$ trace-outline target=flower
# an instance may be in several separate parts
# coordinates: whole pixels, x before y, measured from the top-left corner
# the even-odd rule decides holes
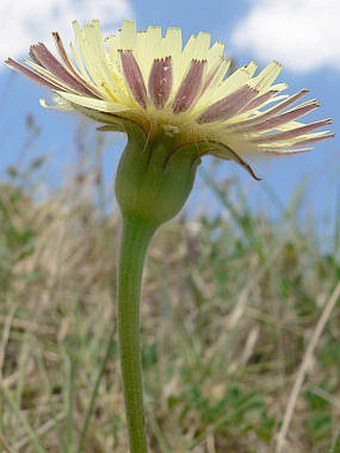
[[[53,33],[59,60],[40,42],[30,47],[30,59],[23,64],[8,58],[5,64],[55,92],[54,107],[41,100],[42,106],[64,110],[80,111],[92,118],[107,125],[100,129],[125,130],[126,122],[132,122],[140,126],[151,139],[160,128],[169,134],[176,136],[178,146],[195,143],[207,145],[200,147],[200,155],[211,154],[226,159],[233,159],[245,168],[258,180],[245,158],[259,155],[295,153],[310,150],[310,145],[334,136],[330,131],[314,132],[331,123],[330,118],[305,124],[295,120],[320,107],[315,98],[293,107],[309,90],[304,89],[290,96],[281,94],[288,86],[284,83],[274,83],[283,67],[275,60],[256,75],[257,65],[253,61],[227,76],[231,61],[224,57],[224,46],[220,41],[210,45],[211,37],[206,32],[191,36],[183,49],[180,28],[168,28],[164,37],[160,27],[150,26],[147,30],[137,32],[135,21],[124,21],[119,36],[111,35],[103,40],[98,21],[94,20],[82,28],[74,21],[75,45],[71,45],[72,59],[68,54],[58,33]]]

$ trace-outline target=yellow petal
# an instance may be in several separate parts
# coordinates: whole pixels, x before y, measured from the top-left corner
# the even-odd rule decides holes
[[[62,92],[58,92],[59,96],[68,101],[81,106],[92,109],[108,113],[113,113],[125,111],[127,110],[127,107],[119,103],[109,102],[111,101],[100,100],[84,96],[68,93]]]
[[[134,21],[128,20],[124,20],[120,35],[120,48],[124,50],[134,50],[136,43],[136,22]]]

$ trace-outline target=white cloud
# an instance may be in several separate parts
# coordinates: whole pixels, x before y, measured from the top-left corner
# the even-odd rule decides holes
[[[50,44],[50,31],[57,31],[61,32],[64,42],[68,43],[71,38],[71,23],[75,18],[80,22],[87,22],[95,18],[100,20],[102,25],[102,29],[113,30],[120,24],[122,19],[132,17],[133,13],[128,0],[1,0],[0,5],[1,29],[0,52],[0,59],[3,60],[10,56],[16,58],[27,54],[29,45],[38,41],[43,41]]]
[[[282,61],[287,68],[296,71],[309,71],[318,69],[327,66],[340,70],[340,0],[252,0],[249,12],[236,25],[232,32],[231,41],[234,49],[249,50],[262,60],[275,59]]]

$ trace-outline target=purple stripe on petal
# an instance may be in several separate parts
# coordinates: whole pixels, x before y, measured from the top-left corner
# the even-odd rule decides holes
[[[189,69],[186,75],[182,81],[175,98],[172,106],[174,114],[187,111],[194,102],[198,95],[201,87],[204,68],[206,64],[205,60],[198,61],[193,59],[191,62]]]
[[[53,84],[53,83],[48,81],[30,69],[10,58],[8,58],[5,62],[5,64],[11,68],[16,70],[39,84],[44,87],[52,90],[61,89],[58,85]]]
[[[224,121],[230,118],[238,112],[242,108],[253,98],[259,93],[254,89],[248,86],[244,86],[231,94],[213,104],[198,117],[197,123],[201,124],[208,123],[216,121]]]
[[[62,41],[58,32],[52,32],[53,40],[54,38],[55,45],[60,57],[65,65],[73,75],[76,80],[82,85],[87,92],[87,94],[92,96],[94,95],[99,98],[101,98],[100,93],[93,87],[88,84],[86,80],[85,80],[76,72],[71,63],[68,56]]]
[[[313,137],[308,139],[302,140],[293,145],[295,146],[293,147],[302,146],[308,145],[323,141],[327,139],[332,138],[336,135],[332,133],[327,133],[329,134],[317,137]]]
[[[170,56],[163,58],[154,60],[149,79],[149,93],[152,100],[156,108],[161,109],[163,108],[170,95],[172,87],[172,64],[171,57]]]
[[[257,97],[251,101],[240,110],[241,113],[247,112],[256,108],[260,106],[278,93],[278,91],[276,90],[271,90]]]
[[[76,74],[69,60],[69,58],[65,49],[62,41],[60,36],[58,32],[52,32],[52,37],[53,37],[56,48],[61,58],[64,63],[73,74]]]
[[[225,63],[224,60],[219,60],[216,65],[210,70],[205,79],[201,93],[202,94],[205,92],[215,79],[221,67]]]
[[[215,77],[218,72],[219,66],[217,65],[216,64],[215,68],[211,69],[206,78],[202,89],[201,94],[203,94],[211,84]]]
[[[305,115],[320,106],[316,100],[312,100],[305,104],[288,111],[276,116],[244,129],[242,130],[245,132],[254,132],[267,130],[272,129],[283,124],[294,120],[300,117]]]
[[[248,119],[231,126],[235,129],[246,127],[250,125],[254,125],[259,123],[266,119],[268,119],[287,108],[288,107],[293,104],[307,93],[308,93],[308,89],[304,89],[299,92],[291,96],[287,99],[269,110],[264,112],[253,118]]]
[[[43,66],[40,61],[35,55],[35,54],[32,50],[32,46],[29,51],[29,55],[33,61],[33,62],[42,67],[43,67]]]
[[[291,130],[279,133],[265,135],[251,140],[254,143],[262,143],[273,142],[278,141],[289,140],[308,133],[325,126],[331,124],[331,119],[327,119],[308,124]]]
[[[47,48],[43,43],[38,43],[31,46],[30,51],[30,55],[36,60],[46,69],[51,72],[51,74],[57,78],[62,82],[77,91],[83,94],[88,95],[89,93],[82,84],[77,81],[57,59],[53,55]]]
[[[147,92],[142,73],[140,68],[131,50],[119,50],[121,58],[124,76],[135,99],[142,107],[147,108]]]
[[[294,103],[304,96],[304,95],[308,93],[310,91],[307,89],[302,89],[302,90],[294,95],[290,96],[289,98],[282,102],[272,109],[271,109],[270,113],[271,115],[280,112]]]

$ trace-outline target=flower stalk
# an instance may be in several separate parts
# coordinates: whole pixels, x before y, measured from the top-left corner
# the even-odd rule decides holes
[[[140,337],[140,292],[144,261],[147,248],[154,232],[153,227],[137,218],[124,218],[119,263],[118,286],[118,326],[121,368],[127,426],[131,453],[147,453],[147,444],[144,423],[142,377]]]

